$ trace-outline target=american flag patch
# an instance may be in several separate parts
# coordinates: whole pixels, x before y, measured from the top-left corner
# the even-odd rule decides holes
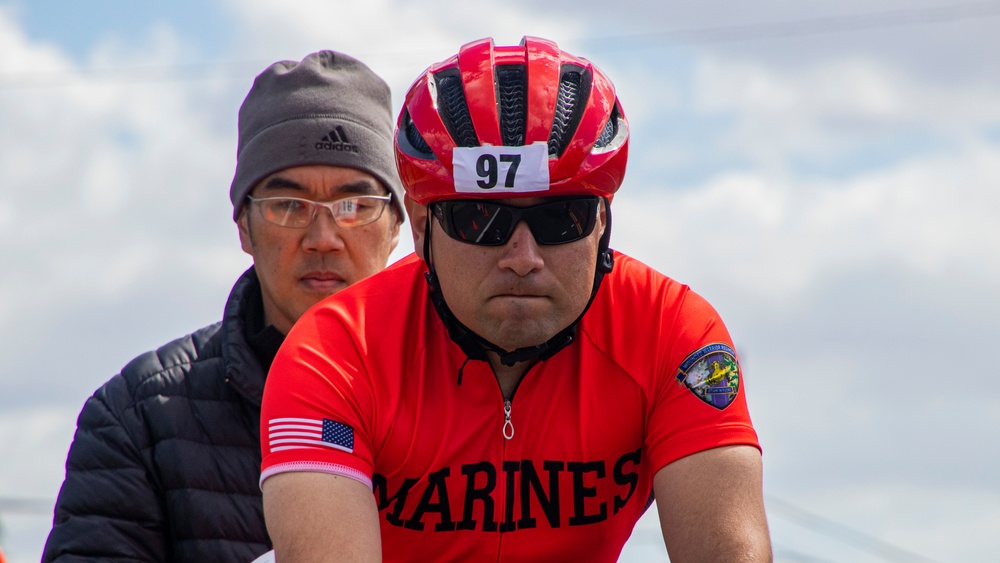
[[[269,420],[268,437],[271,451],[306,448],[329,447],[353,453],[354,441],[354,432],[352,427],[346,424],[328,419],[284,418],[278,418]]]

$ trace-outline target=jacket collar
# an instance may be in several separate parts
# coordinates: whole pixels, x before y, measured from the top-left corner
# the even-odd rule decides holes
[[[247,338],[249,315],[260,308],[261,292],[260,282],[252,265],[238,279],[231,292],[225,306],[221,330],[222,336],[222,356],[227,380],[231,382],[240,393],[253,403],[260,406],[267,372]]]

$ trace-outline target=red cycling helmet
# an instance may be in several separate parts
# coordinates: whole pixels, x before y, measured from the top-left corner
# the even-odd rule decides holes
[[[409,88],[397,124],[394,144],[397,166],[407,196],[422,204],[448,199],[594,195],[610,198],[622,183],[626,166],[629,134],[628,125],[611,81],[589,61],[561,51],[553,41],[525,36],[519,46],[494,46],[491,37],[465,44],[456,56],[428,68]]]

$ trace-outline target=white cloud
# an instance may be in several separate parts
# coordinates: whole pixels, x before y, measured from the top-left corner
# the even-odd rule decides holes
[[[43,501],[54,501],[64,475],[65,457],[75,429],[76,413],[56,406],[49,407],[8,409],[0,411],[0,450],[4,459],[0,466],[0,506],[10,499],[30,500],[31,504],[19,512],[0,512],[0,544],[11,558],[11,563],[21,563],[38,559],[53,514]]]
[[[997,508],[997,494],[971,489],[958,490],[929,487],[919,490],[886,482],[877,486],[840,486],[835,493],[823,490],[819,482],[815,491],[802,494],[792,505],[824,520],[819,522],[794,510],[781,510],[786,498],[769,503],[771,528],[782,538],[783,547],[806,553],[824,553],[823,560],[871,562],[891,560],[914,560],[910,558],[899,559],[901,550],[936,561],[991,561],[995,544],[994,531],[1000,523],[1000,512]],[[865,536],[880,539],[881,543],[866,540]],[[844,525],[854,531],[845,530],[836,524]]]
[[[899,116],[904,108],[899,91],[895,89],[891,69],[863,59],[833,61],[798,74],[791,74],[787,71],[762,66],[752,61],[728,61],[708,56],[699,66],[697,79],[701,82],[700,108],[707,110],[736,110],[746,114],[761,114],[762,119],[788,114],[825,115],[874,119],[891,119]]]
[[[582,17],[571,13],[545,16],[510,7],[507,3],[495,1],[471,3],[453,0],[431,3],[390,0],[344,3],[332,3],[315,0],[290,5],[276,0],[254,0],[247,2],[226,1],[239,24],[241,39],[250,55],[267,59],[301,57],[310,52],[321,49],[340,50],[364,60],[389,83],[393,90],[393,101],[397,108],[401,106],[403,94],[421,70],[433,63],[454,55],[463,43],[491,35],[499,45],[517,44],[524,34],[555,38],[580,36]]]
[[[38,72],[59,73],[66,85],[12,87],[0,92],[0,115],[6,125],[0,133],[0,163],[5,171],[5,201],[0,228],[31,244],[5,245],[0,251],[8,270],[0,282],[0,294],[8,296],[0,326],[6,329],[38,316],[60,315],[97,295],[109,297],[137,292],[155,276],[173,278],[178,286],[235,277],[234,260],[200,264],[197,269],[184,269],[184,260],[165,270],[163,260],[170,254],[197,253],[215,246],[214,240],[227,241],[234,256],[241,256],[234,230],[228,228],[227,194],[235,143],[202,117],[226,109],[218,91],[202,82],[140,83],[130,80],[107,82],[99,75],[85,73],[49,47],[32,44],[8,21],[0,19],[5,53]],[[177,63],[178,43],[167,31],[154,34],[147,45],[135,46],[108,44],[98,47],[93,58],[96,65],[128,64],[165,65]],[[199,220],[210,215],[212,222]]]
[[[710,142],[692,148],[673,138],[635,152],[629,182],[616,199],[614,245],[695,288],[718,307],[744,353],[748,398],[764,445],[767,489],[848,525],[940,560],[988,560],[991,541],[960,542],[957,529],[984,530],[996,525],[997,513],[974,495],[995,496],[1000,488],[986,468],[996,464],[995,452],[984,450],[1000,403],[990,395],[967,391],[966,356],[991,347],[1000,307],[994,296],[1000,273],[1000,228],[992,211],[1000,207],[1000,146],[982,137],[983,126],[997,121],[996,102],[1000,84],[970,81],[926,83],[896,67],[872,60],[835,59],[795,68],[754,60],[713,56],[694,66],[690,111],[698,111],[714,129]],[[797,553],[834,560],[879,560],[780,520],[772,528],[776,545],[791,559]],[[671,159],[671,151],[720,151],[726,158],[695,182],[681,185],[643,175],[644,159]],[[856,167],[846,155],[868,151],[874,142],[889,150]],[[797,157],[830,163],[831,174],[796,164]],[[841,101],[819,77],[836,77],[847,96]],[[657,123],[669,124],[675,113]],[[721,125],[710,118],[726,116]]]
[[[694,74],[694,108],[708,114],[731,116],[736,122],[723,144],[728,150],[746,152],[770,166],[787,167],[789,157],[805,157],[823,163],[831,162],[849,152],[871,147],[872,143],[904,145],[908,142],[922,142],[953,146],[978,141],[983,125],[1000,122],[1000,105],[995,97],[1000,84],[973,79],[965,85],[927,82],[876,59],[848,58],[823,61],[806,68],[780,68],[759,60],[724,59],[714,56],[702,57]]]
[[[880,262],[899,264],[928,275],[963,274],[1000,282],[1000,263],[982,258],[1000,254],[1000,225],[995,221],[993,210],[1000,208],[1000,191],[990,188],[1000,182],[1000,146],[980,145],[965,152],[911,160],[889,168],[841,181],[787,175],[774,177],[763,171],[725,174],[713,178],[695,190],[645,189],[633,198],[624,190],[616,201],[615,245],[627,251],[631,249],[667,273],[675,272],[683,278],[714,278],[713,285],[737,285],[755,295],[773,298],[803,291],[835,271],[863,267]],[[717,263],[724,259],[727,276],[722,276]]]
[[[0,451],[4,452],[5,463],[0,464],[0,496],[10,497],[49,498],[54,499],[64,473],[65,452],[68,448],[75,428],[76,414],[55,406],[18,409],[6,409],[0,413]],[[20,474],[20,466],[9,463],[13,460],[30,460],[34,469],[30,473]]]

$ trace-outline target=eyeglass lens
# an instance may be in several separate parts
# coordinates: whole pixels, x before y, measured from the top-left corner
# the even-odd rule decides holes
[[[390,197],[384,196],[359,196],[328,202],[319,202],[298,198],[250,198],[253,202],[259,204],[263,217],[268,221],[283,226],[301,228],[309,226],[321,208],[326,207],[331,213],[337,225],[343,227],[351,227],[364,225],[379,219]]]
[[[527,223],[536,241],[543,245],[551,245],[569,243],[588,236],[593,230],[600,198],[594,197],[559,200],[528,207],[519,207],[479,200],[475,201],[446,201],[435,204],[435,214],[450,237],[468,243],[487,246],[498,246],[507,243],[521,219]]]

